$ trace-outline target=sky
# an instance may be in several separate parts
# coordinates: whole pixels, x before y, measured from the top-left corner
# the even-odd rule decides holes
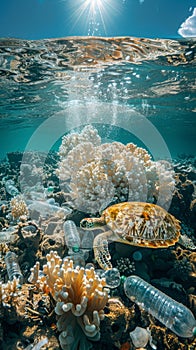
[[[152,38],[179,38],[192,36],[196,36],[196,0],[0,0],[0,37],[10,37],[26,39],[37,39],[56,38],[68,36],[84,36],[91,35],[112,37],[117,36],[130,36]]]

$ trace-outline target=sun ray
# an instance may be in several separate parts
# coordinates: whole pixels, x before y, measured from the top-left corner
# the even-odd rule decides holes
[[[71,30],[78,28],[80,29],[80,32],[84,33],[84,32],[91,36],[95,35],[107,35],[107,27],[108,23],[111,19],[112,16],[115,16],[119,9],[119,0],[76,0],[74,1],[70,1],[70,6],[72,14],[70,19],[72,23],[72,27]]]

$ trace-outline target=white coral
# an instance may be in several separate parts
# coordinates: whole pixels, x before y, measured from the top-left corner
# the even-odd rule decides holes
[[[86,126],[80,134],[71,134],[64,137],[60,150],[60,160],[58,170],[58,174],[61,181],[67,181],[70,187],[69,188],[76,207],[84,212],[95,213],[112,201],[120,202],[127,201],[144,201],[151,202],[155,199],[160,206],[168,208],[168,204],[171,199],[174,188],[174,173],[169,163],[161,161],[154,162],[146,150],[131,143],[125,145],[119,142],[100,144],[100,138],[96,130],[91,126]]]
[[[66,157],[71,150],[75,148],[78,144],[81,144],[85,142],[91,142],[94,146],[98,146],[101,142],[101,139],[99,135],[98,134],[97,130],[90,125],[88,125],[84,127],[81,133],[71,133],[67,135],[62,138],[62,143],[60,147],[59,152],[60,157]]]

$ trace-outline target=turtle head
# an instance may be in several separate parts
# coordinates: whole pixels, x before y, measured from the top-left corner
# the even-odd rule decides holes
[[[93,230],[94,229],[105,225],[105,221],[101,218],[85,218],[80,221],[80,227],[83,229],[89,230]]]

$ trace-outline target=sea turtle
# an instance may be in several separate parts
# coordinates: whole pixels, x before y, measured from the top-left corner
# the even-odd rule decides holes
[[[103,211],[101,217],[85,218],[81,220],[80,225],[82,229],[90,230],[102,227],[105,231],[97,235],[94,239],[93,247],[95,258],[99,264],[104,269],[108,269],[112,268],[110,260],[111,258],[108,249],[108,240],[110,240],[123,243],[142,247],[157,248],[164,248],[173,245],[178,241],[180,234],[180,222],[175,217],[159,206],[154,204],[142,202],[124,202],[116,204],[110,206]]]

